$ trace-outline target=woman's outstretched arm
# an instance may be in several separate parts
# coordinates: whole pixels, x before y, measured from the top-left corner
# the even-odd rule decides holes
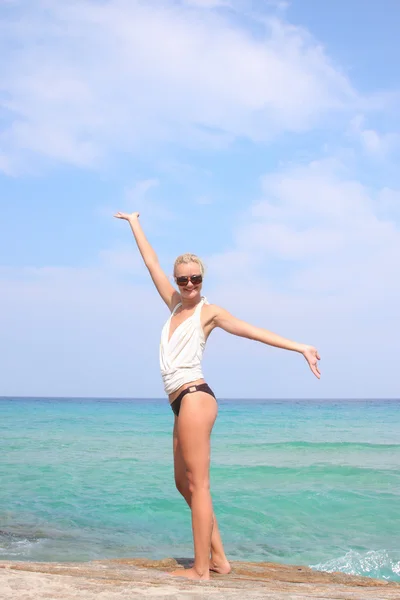
[[[233,316],[226,310],[217,306],[213,305],[214,312],[213,319],[214,327],[219,327],[232,334],[264,343],[276,347],[301,353],[306,358],[311,370],[317,378],[320,378],[320,372],[318,366],[318,361],[320,358],[318,351],[312,346],[295,342],[281,336],[265,329],[254,326]]]
[[[128,214],[119,212],[114,215],[117,218],[127,220],[130,225],[136,242],[144,262],[160,295],[171,311],[179,300],[179,295],[170,282],[167,276],[161,267],[156,253],[148,241],[139,222],[139,212]]]

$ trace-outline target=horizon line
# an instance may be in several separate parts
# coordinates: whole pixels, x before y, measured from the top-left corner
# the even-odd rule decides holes
[[[26,395],[0,395],[0,399],[70,399],[117,400],[168,400],[166,396],[161,397],[137,396],[62,396],[50,395],[46,396]],[[336,397],[316,398],[298,397],[272,398],[261,397],[257,398],[237,397],[228,397],[218,396],[218,400],[255,400],[278,401],[305,400],[330,401],[355,400],[353,401],[364,400],[400,400],[400,397]]]

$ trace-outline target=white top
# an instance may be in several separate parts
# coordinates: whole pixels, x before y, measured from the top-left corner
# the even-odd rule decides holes
[[[209,302],[203,295],[200,301],[197,305],[193,314],[182,322],[175,330],[169,340],[171,319],[181,303],[177,304],[164,326],[162,330],[159,355],[160,359],[160,365],[165,391],[167,395],[171,394],[184,384],[203,378],[201,366],[201,361],[205,345],[205,340],[204,333],[201,323],[201,307]]]

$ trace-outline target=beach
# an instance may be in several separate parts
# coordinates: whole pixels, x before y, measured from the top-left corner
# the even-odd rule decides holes
[[[57,600],[71,600],[78,598],[85,600],[112,600],[140,598],[164,598],[186,600],[197,598],[218,598],[233,600],[241,600],[244,596],[250,600],[262,599],[271,600],[320,600],[324,599],[341,600],[399,600],[400,584],[349,575],[320,573],[300,566],[287,566],[271,563],[256,563],[234,562],[232,574],[225,576],[213,575],[210,582],[198,582],[170,576],[168,572],[177,567],[177,562],[172,559],[157,561],[123,559],[110,561],[95,561],[88,563],[16,563],[0,561],[0,597],[4,600],[13,600],[17,597],[27,600],[38,600],[47,597]]]

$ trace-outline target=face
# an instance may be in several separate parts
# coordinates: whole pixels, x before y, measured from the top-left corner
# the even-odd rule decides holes
[[[192,262],[190,263],[177,265],[175,272],[175,278],[186,276],[201,275],[201,271],[200,266],[196,263]],[[179,291],[182,297],[190,299],[190,298],[194,298],[199,295],[203,284],[193,284],[190,279],[185,286],[178,286]]]

